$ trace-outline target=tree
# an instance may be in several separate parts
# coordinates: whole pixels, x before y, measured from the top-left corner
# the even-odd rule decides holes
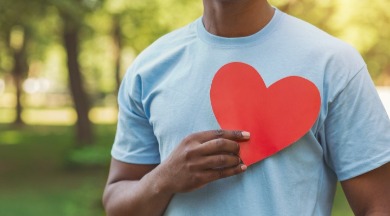
[[[79,54],[80,40],[79,41],[80,29],[84,27],[83,22],[86,15],[91,12],[103,2],[99,1],[87,1],[71,0],[67,1],[57,0],[47,0],[49,4],[56,7],[62,20],[62,34],[61,32],[64,47],[66,51],[70,88],[74,103],[77,115],[76,132],[77,139],[79,140],[81,145],[91,144],[93,140],[93,135],[91,122],[88,116],[90,108],[90,103],[83,85],[83,79],[78,58]]]
[[[13,67],[11,70],[14,79],[16,90],[16,117],[14,123],[15,125],[19,126],[24,124],[22,118],[21,119],[22,109],[21,99],[22,91],[22,82],[26,73],[27,73],[28,69],[27,57],[26,50],[26,44],[28,40],[29,36],[28,29],[23,26],[14,27],[10,32],[11,38],[19,38],[11,41],[9,48],[13,54],[13,58],[14,62]],[[17,37],[15,34],[19,34]],[[15,40],[16,42],[11,42]]]
[[[39,2],[32,2],[30,1],[26,2],[22,0],[4,0],[0,2],[0,40],[6,45],[7,53],[12,57],[13,63],[11,68],[7,68],[11,71],[15,84],[16,94],[16,116],[14,124],[19,126],[24,124],[21,117],[22,109],[21,97],[22,95],[22,83],[28,71],[28,56],[27,45],[31,42],[32,24],[38,19],[39,15],[43,8],[40,6]],[[20,11],[24,11],[24,13],[20,13]]]

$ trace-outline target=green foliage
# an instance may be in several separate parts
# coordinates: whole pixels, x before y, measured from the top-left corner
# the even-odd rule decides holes
[[[0,49],[0,56],[5,56],[4,58],[0,58],[0,72],[6,72],[10,71],[14,63],[12,56],[16,50],[20,50],[24,41],[28,46],[30,41],[35,35],[33,24],[35,22],[41,18],[42,11],[44,10],[40,1],[7,0],[2,0],[0,3]]]
[[[123,30],[122,34],[124,38],[124,44],[132,49],[137,53],[141,51],[162,35],[169,32],[190,22],[201,15],[202,7],[201,1],[195,0],[184,0],[180,1],[172,0],[134,0],[130,2],[121,0],[106,1],[105,8],[106,12],[112,15],[114,19],[119,19],[120,25]]]

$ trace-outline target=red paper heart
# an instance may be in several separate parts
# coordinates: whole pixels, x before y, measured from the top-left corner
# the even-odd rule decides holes
[[[237,129],[247,131],[251,133],[251,137],[249,141],[241,144],[240,156],[245,164],[251,165],[268,157],[276,153],[292,144],[298,140],[308,132],[315,122],[319,113],[321,101],[319,92],[316,86],[308,80],[297,76],[292,76],[284,78],[274,83],[267,88],[260,74],[251,66],[247,64],[238,62],[234,62],[225,65],[219,69],[213,79],[210,91],[210,96],[212,108],[216,118],[222,129],[233,130]]]

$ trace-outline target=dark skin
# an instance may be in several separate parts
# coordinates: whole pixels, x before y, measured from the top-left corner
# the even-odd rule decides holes
[[[150,216],[163,214],[174,194],[192,191],[219,179],[243,173],[247,167],[241,163],[238,156],[239,150],[239,142],[248,140],[250,135],[236,131],[218,131],[206,131],[192,134],[185,138],[170,155],[168,159],[157,165],[150,165],[128,164],[112,159],[108,181],[104,192],[103,203],[108,216],[119,215],[145,215]],[[224,37],[241,37],[253,34],[262,29],[272,18],[274,11],[266,0],[203,0],[204,8],[203,22],[207,30],[212,34]],[[356,215],[368,215],[379,216],[390,215],[390,162],[363,175],[341,182],[344,191],[352,209]]]
[[[247,140],[250,137],[248,133],[237,131],[230,131],[216,130],[196,133],[191,135],[184,139],[165,161],[158,165],[142,165],[128,164],[112,159],[108,181],[104,194],[103,201],[106,211],[108,215],[130,215],[146,215],[144,216],[162,215],[172,197],[176,193],[188,192],[201,187],[213,181],[223,178],[243,173],[247,167],[240,163],[239,152],[239,142]]]
[[[251,35],[262,29],[272,18],[275,10],[264,0],[203,0],[204,7],[203,22],[206,30],[212,34],[224,37],[243,37]]]
[[[348,180],[340,182],[349,203],[353,211],[356,216],[386,216],[390,215],[390,163],[388,163],[374,170],[364,174]]]

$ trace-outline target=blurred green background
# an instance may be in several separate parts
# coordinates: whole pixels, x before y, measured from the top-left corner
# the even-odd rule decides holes
[[[41,215],[105,215],[101,203],[101,196],[106,179],[110,157],[110,149],[114,138],[117,113],[116,94],[120,80],[135,56],[161,35],[186,24],[200,16],[202,12],[201,0],[106,0],[0,0],[0,215],[8,216]],[[385,103],[390,103],[390,14],[387,10],[390,6],[390,1],[386,0],[357,1],[353,0],[272,0],[269,2],[282,10],[305,20],[356,47],[366,60],[372,77]],[[332,215],[352,215],[341,189],[338,188]]]

